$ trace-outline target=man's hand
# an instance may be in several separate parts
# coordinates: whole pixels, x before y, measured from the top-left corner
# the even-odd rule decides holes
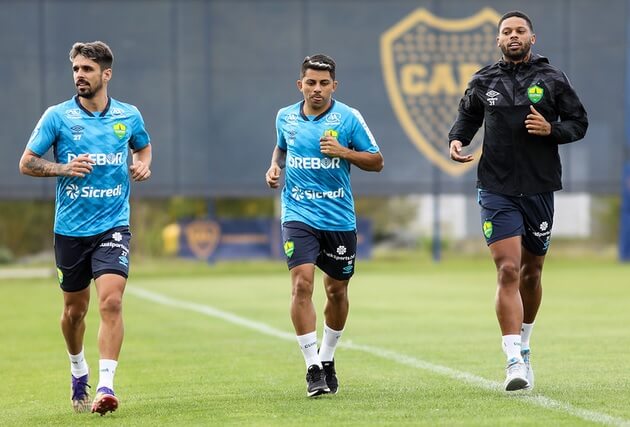
[[[449,153],[450,151],[450,158],[455,161],[465,163],[475,160],[472,155],[467,155],[463,156],[461,153],[463,146],[462,142],[458,140],[454,140],[450,142]]]
[[[78,177],[83,178],[88,174],[92,172],[95,161],[91,159],[88,154],[81,154],[68,163],[67,163],[62,166],[60,175],[71,177]]]
[[[131,178],[135,181],[142,181],[146,180],[151,176],[151,172],[148,166],[144,162],[137,160],[131,165],[130,165],[129,169],[131,173]]]
[[[320,152],[325,155],[331,157],[339,157],[343,158],[345,153],[350,150],[347,148],[342,146],[335,137],[326,134],[320,138]]]
[[[531,114],[528,114],[525,122],[525,126],[529,134],[544,136],[550,135],[551,131],[551,124],[545,119],[543,115],[536,110],[533,105],[530,105]]]
[[[279,181],[281,169],[280,167],[274,164],[273,163],[268,170],[265,175],[266,182],[269,187],[274,189],[279,187]]]

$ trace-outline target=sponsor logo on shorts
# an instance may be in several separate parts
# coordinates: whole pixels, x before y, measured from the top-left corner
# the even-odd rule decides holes
[[[487,220],[483,222],[483,231],[484,235],[486,238],[490,238],[492,236],[493,232],[493,225],[491,221]]]
[[[532,234],[537,237],[543,237],[547,236],[548,237],[548,241],[551,233],[551,230],[549,229],[549,225],[547,221],[543,221],[539,226],[539,231],[534,231]],[[548,247],[548,242],[547,245]]]
[[[119,263],[124,266],[127,267],[129,262],[127,257],[125,256],[119,256]]]
[[[346,247],[342,245],[341,245],[336,249],[337,254],[342,255],[344,255],[347,251]]]
[[[116,242],[120,242],[122,239],[122,234],[119,232],[114,232],[112,235],[112,239],[116,241]]]
[[[57,276],[59,284],[62,284],[63,282],[64,277],[63,273],[61,269],[57,268]]]
[[[351,264],[350,264],[346,266],[342,269],[343,274],[351,274],[353,271],[353,267],[355,267]]]
[[[284,249],[285,255],[289,258],[291,258],[294,252],[295,248],[294,242],[290,240],[289,240],[284,243]]]
[[[343,255],[334,254],[325,250],[321,251],[324,255],[337,261],[347,261],[350,263],[355,259],[356,255],[357,254],[353,254],[345,255],[345,251]]]

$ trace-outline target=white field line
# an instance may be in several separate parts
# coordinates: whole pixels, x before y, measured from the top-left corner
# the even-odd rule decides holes
[[[143,299],[163,305],[203,314],[271,336],[290,341],[296,341],[295,334],[279,330],[260,322],[247,319],[206,305],[174,299],[170,297],[133,286],[128,286],[126,292]],[[375,347],[356,344],[347,341],[339,343],[339,347],[350,349],[363,352],[404,365],[442,375],[486,390],[504,393],[502,389],[502,383],[485,379],[469,373],[430,363],[414,357]],[[605,425],[630,427],[630,421],[594,411],[584,409],[534,393],[517,392],[513,395],[533,405],[548,409],[556,410],[581,419]]]

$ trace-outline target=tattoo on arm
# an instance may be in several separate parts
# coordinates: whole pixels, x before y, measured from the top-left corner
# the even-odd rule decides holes
[[[60,175],[60,165],[35,156],[31,156],[25,164],[26,168],[30,171],[33,176],[42,177],[51,177]]]

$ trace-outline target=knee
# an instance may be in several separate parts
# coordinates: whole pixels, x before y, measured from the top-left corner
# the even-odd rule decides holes
[[[518,283],[519,277],[519,266],[515,263],[511,261],[502,261],[497,267],[498,279],[499,285],[507,285],[515,283]]]
[[[81,304],[73,304],[71,305],[65,305],[63,312],[63,318],[68,322],[73,325],[79,325],[84,319],[87,313],[87,305]]]
[[[122,312],[122,295],[110,295],[100,301],[100,312],[103,314],[118,314]]]
[[[312,296],[313,288],[313,280],[309,277],[305,275],[296,275],[293,279],[292,294],[293,298],[309,298]]]
[[[542,273],[542,267],[534,266],[524,266],[521,270],[521,286],[530,289],[534,289],[540,286]]]
[[[332,302],[342,302],[347,300],[347,284],[341,284],[337,283],[333,285],[329,284],[326,287],[326,294],[328,299]]]

